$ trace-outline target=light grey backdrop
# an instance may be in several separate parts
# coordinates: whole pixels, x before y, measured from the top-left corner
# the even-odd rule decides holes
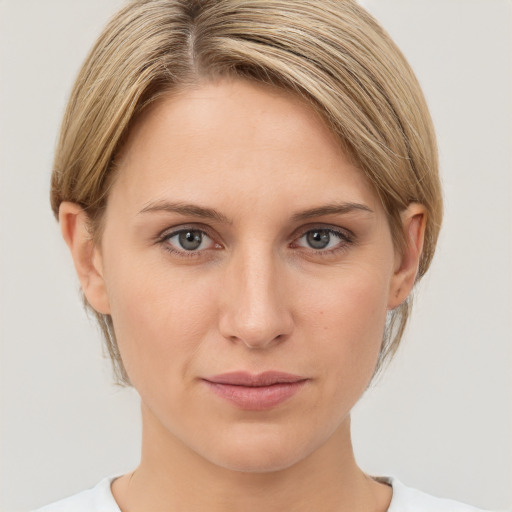
[[[418,293],[414,318],[398,357],[380,383],[365,396],[354,412],[354,438],[358,460],[369,473],[395,475],[411,486],[492,509],[507,509],[511,503],[512,463],[512,207],[512,62],[512,2],[503,0],[370,0],[364,2],[396,39],[414,67],[424,87],[438,131],[446,204],[446,219],[435,264]],[[82,311],[73,269],[48,204],[48,184],[57,130],[69,90],[80,63],[109,15],[121,4],[121,0],[0,0],[0,222],[1,452],[1,511],[24,511],[95,484],[101,477],[129,470],[138,462],[140,427],[136,393],[112,386],[108,363],[103,360],[99,333]]]

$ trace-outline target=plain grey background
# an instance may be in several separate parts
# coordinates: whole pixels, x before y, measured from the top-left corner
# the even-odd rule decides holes
[[[398,356],[376,387],[367,392],[353,414],[355,452],[363,468],[372,474],[397,476],[404,482],[434,494],[450,497],[486,508],[505,510],[511,505],[512,463],[512,149],[512,2],[505,0],[368,0],[364,3],[390,32],[413,65],[424,88],[437,128],[446,201],[445,222],[434,265],[416,295],[415,313]],[[79,66],[108,17],[123,3],[119,0],[0,0],[0,184],[1,510],[11,512],[27,510],[91,486],[106,475],[124,472],[136,466],[140,447],[140,422],[136,392],[113,386],[108,362],[103,359],[99,332],[83,312],[72,265],[49,206],[48,189],[53,150],[66,99]]]

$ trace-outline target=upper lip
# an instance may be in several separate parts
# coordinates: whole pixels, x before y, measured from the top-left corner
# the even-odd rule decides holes
[[[307,378],[285,372],[275,371],[268,371],[257,374],[253,374],[243,371],[234,371],[213,376],[203,379],[213,383],[218,384],[233,385],[251,387],[260,387],[273,385],[283,383],[294,383],[306,380]]]

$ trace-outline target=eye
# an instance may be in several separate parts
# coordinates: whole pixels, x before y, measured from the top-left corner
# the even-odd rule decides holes
[[[349,237],[345,234],[343,232],[328,228],[316,228],[307,231],[296,241],[296,245],[312,249],[319,251],[323,251],[327,252],[331,250],[335,250],[342,247],[350,242]]]
[[[168,249],[172,252],[197,252],[203,250],[210,249],[216,247],[213,241],[204,231],[197,229],[183,229],[168,234],[164,236],[162,241],[169,245]]]

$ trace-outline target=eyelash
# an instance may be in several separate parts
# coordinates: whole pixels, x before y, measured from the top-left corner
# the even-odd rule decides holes
[[[183,233],[192,232],[199,232],[203,236],[205,235],[212,240],[212,242],[220,248],[220,244],[213,242],[214,237],[202,226],[184,226],[179,229],[165,232],[157,238],[157,243],[161,244],[166,251],[181,258],[196,258],[204,255],[205,250],[188,250],[184,249],[180,250],[173,247],[169,242],[170,239]]]
[[[299,236],[294,236],[292,244],[293,243],[295,247],[299,247],[307,251],[311,254],[315,256],[327,257],[336,255],[347,250],[350,246],[354,244],[355,239],[353,233],[343,229],[320,225],[318,226],[309,226],[305,229],[301,230]],[[333,236],[338,239],[338,243],[333,247],[329,249],[316,249],[311,247],[299,246],[296,242],[314,231],[318,231],[327,232],[331,237]]]
[[[313,226],[303,229],[294,235],[291,243],[293,248],[299,247],[316,256],[327,257],[340,253],[348,249],[355,241],[353,233],[345,229],[335,228],[323,225]],[[215,249],[223,247],[214,241],[214,237],[202,226],[185,226],[170,232],[165,232],[158,237],[157,243],[161,244],[166,251],[181,258],[195,258],[204,256],[204,252],[210,249],[196,250],[177,249],[169,243],[170,239],[186,232],[197,232],[211,239],[216,246]],[[324,250],[297,245],[297,241],[314,231],[319,231],[326,232],[330,235],[339,239],[339,243],[333,248]]]

